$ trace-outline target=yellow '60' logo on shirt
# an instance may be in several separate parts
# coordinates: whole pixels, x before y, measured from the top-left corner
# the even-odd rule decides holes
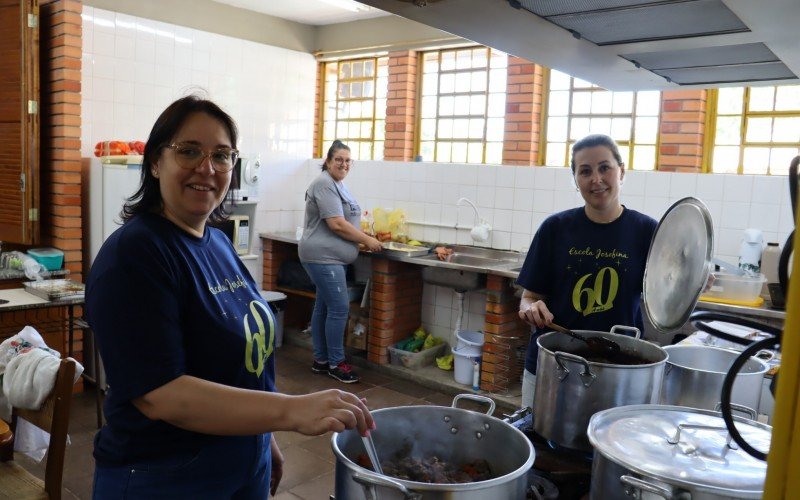
[[[581,277],[576,284],[573,290],[572,297],[573,307],[584,316],[594,313],[601,312],[611,309],[619,287],[619,278],[616,270],[610,267],[604,267],[595,275],[593,283],[589,283],[592,273],[587,274]]]
[[[265,304],[254,300],[250,304],[250,309],[257,328],[253,334],[251,331],[249,319],[250,315],[246,314],[243,319],[243,323],[246,339],[245,362],[246,369],[250,372],[255,373],[258,377],[262,374],[266,360],[273,351],[274,347],[274,337],[275,327],[273,319]],[[267,337],[267,332],[264,318],[267,318],[269,337]]]

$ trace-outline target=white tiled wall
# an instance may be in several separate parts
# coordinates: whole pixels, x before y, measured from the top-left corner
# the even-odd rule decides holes
[[[443,225],[448,227],[410,225],[410,237],[425,241],[482,245],[495,248],[526,251],[541,222],[554,212],[582,205],[583,201],[576,189],[569,168],[559,168],[368,161],[357,161],[345,182],[362,207],[370,210],[377,207],[406,209],[409,221]],[[715,256],[736,264],[743,230],[752,227],[762,229],[765,241],[784,243],[794,224],[789,200],[788,181],[786,177],[724,175],[628,171],[622,189],[622,202],[628,207],[659,219],[673,203],[687,196],[697,197],[707,205],[712,215],[715,238]],[[447,338],[456,324],[457,304],[453,290],[426,285],[423,297],[423,325],[435,334]],[[282,193],[286,198],[283,206],[295,214],[302,210],[304,188],[318,172],[321,159],[309,160],[305,177],[295,176],[296,188]],[[477,204],[481,216],[493,226],[492,239],[482,244],[471,242],[468,229],[473,223],[474,214],[469,206],[455,206],[459,197],[466,197]],[[465,320],[467,329],[482,330],[485,299],[481,293],[468,293]],[[467,229],[454,230],[456,222]]]
[[[295,228],[298,215],[283,210],[280,193],[290,192],[303,198],[293,179],[298,173],[303,177],[308,156],[312,150],[316,64],[313,55],[95,8],[84,5],[83,16],[82,113],[82,156],[92,156],[96,142],[106,140],[145,141],[156,118],[173,100],[190,93],[199,93],[213,100],[234,118],[239,128],[240,138],[238,146],[244,157],[260,159],[259,183],[255,186],[245,186],[260,199],[253,228],[254,234],[280,227]],[[247,261],[257,281],[261,282],[260,261]],[[260,239],[254,238],[255,247],[260,246]],[[260,255],[260,248],[252,248],[253,252]]]

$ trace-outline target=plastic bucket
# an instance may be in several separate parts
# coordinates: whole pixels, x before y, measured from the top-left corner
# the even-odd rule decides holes
[[[457,348],[459,348],[467,346],[481,348],[484,343],[484,337],[482,332],[474,331],[459,330],[456,335],[457,339]]]
[[[473,346],[458,347],[452,351],[454,356],[454,378],[456,382],[471,386],[473,382],[473,362],[480,362],[481,356],[481,348]]]
[[[284,313],[287,296],[283,293],[275,291],[269,291],[261,290],[260,294],[265,301],[269,303],[275,315],[276,326],[275,327],[275,347],[278,348],[282,346],[284,323]]]

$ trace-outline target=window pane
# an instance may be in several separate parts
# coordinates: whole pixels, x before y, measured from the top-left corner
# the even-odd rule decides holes
[[[547,138],[548,142],[553,142],[557,141],[562,142],[566,141],[567,137],[567,129],[568,119],[565,117],[549,117],[547,123]]]
[[[472,68],[482,68],[486,67],[488,62],[487,59],[488,54],[487,49],[483,48],[473,49],[472,54]]]
[[[573,118],[571,121],[570,131],[569,136],[570,140],[578,140],[584,137],[590,133],[590,118]]]
[[[438,83],[436,74],[429,75],[423,75],[423,80],[422,91],[423,95],[436,95]]]
[[[376,97],[383,98],[387,97],[388,91],[388,78],[382,77],[378,77],[376,84],[376,91],[377,89]]]
[[[419,154],[422,156],[424,161],[434,161],[434,142],[421,142],[420,145],[420,150]]]
[[[729,88],[721,88],[719,89],[717,106],[718,114],[741,114],[743,101],[744,87],[733,87]]]
[[[434,58],[430,58],[426,57],[423,64],[423,73],[434,73],[438,72],[439,68],[438,60]]]
[[[436,145],[436,162],[451,162],[451,144],[448,142],[438,142]]]
[[[800,142],[800,117],[776,117],[774,120],[774,124],[772,138],[773,142]]]
[[[330,63],[326,63],[325,66],[325,72],[326,80],[329,80],[331,77],[336,78],[338,70],[338,63],[332,63],[334,62]]]
[[[451,161],[465,163],[467,160],[467,143],[458,142],[452,144],[451,155]]]
[[[741,133],[740,129],[741,123],[741,118],[738,116],[721,116],[717,118],[717,127],[716,131],[715,144],[720,145],[739,145],[741,140]]]
[[[569,112],[569,91],[554,91],[549,93],[548,112],[548,116],[566,116]]]
[[[469,114],[474,115],[479,115],[483,116],[486,111],[486,96],[483,94],[479,95],[473,95],[468,99],[470,99],[469,110]]]
[[[632,118],[612,118],[611,133],[611,137],[616,141],[629,141],[631,137],[631,130]],[[642,141],[637,133],[636,140],[639,142],[650,143],[650,141]],[[636,124],[641,128],[641,122]]]
[[[545,164],[549,166],[566,166],[566,143],[547,143]]]
[[[364,61],[364,76],[368,76],[369,77],[374,76],[375,66],[375,64],[373,60],[367,60],[369,61]]]
[[[453,119],[442,119],[438,121],[437,128],[437,139],[451,139],[453,136]]]
[[[501,164],[502,160],[503,144],[499,142],[491,142],[486,144],[486,163],[491,164]],[[469,161],[472,162],[471,158]]]
[[[469,139],[475,139],[482,140],[484,135],[484,126],[485,120],[481,119],[469,119]]]
[[[489,92],[506,92],[507,74],[506,69],[492,69],[490,72]]]
[[[556,70],[550,69],[550,90],[570,90],[570,76],[566,74]]]
[[[487,121],[487,128],[486,141],[503,141],[504,133],[504,118],[489,118]]]
[[[381,140],[385,139],[385,122],[382,120],[376,120],[375,123],[375,139],[377,140]],[[376,151],[378,150],[376,147]]]
[[[489,117],[501,117],[505,115],[505,94],[490,94],[489,97],[488,109],[487,112]]]
[[[364,139],[372,139],[372,126],[373,126],[371,121],[361,121],[361,130],[360,137]]]
[[[456,57],[456,69],[467,69],[471,68],[471,50],[458,50]]]
[[[341,139],[347,138],[348,136],[348,123],[346,122],[338,122],[337,125],[336,136]]]
[[[440,76],[439,93],[453,93],[455,90],[455,74],[442,74]]]
[[[767,87],[751,87],[750,91],[748,107],[748,111],[772,111],[774,106],[774,100],[775,88],[771,86]]]
[[[483,148],[481,143],[470,143],[468,146],[467,162],[472,163],[481,163],[483,160],[482,156],[483,152]]]
[[[507,58],[508,60],[507,54],[497,50],[491,50],[491,54],[490,67],[493,68],[507,68]]]
[[[453,114],[462,115],[468,114],[470,109],[470,96],[459,96],[455,97],[455,105]]]
[[[658,116],[660,111],[660,100],[661,102],[660,92],[656,91],[642,91],[637,92],[636,105],[636,115]]]
[[[467,138],[469,135],[469,120],[465,119],[454,119],[453,122],[453,138]]]
[[[372,155],[372,142],[362,142],[360,145],[360,159],[371,159]]]
[[[770,148],[745,147],[744,151],[743,164],[743,173],[748,174],[766,174],[768,169],[770,156]]]
[[[439,115],[446,116],[451,116],[454,114],[455,104],[455,98],[452,96],[444,96],[439,99]]]
[[[788,85],[777,87],[776,98],[776,103],[775,107],[776,111],[793,111],[800,110],[800,85]]]
[[[436,119],[421,119],[421,140],[426,141],[431,140],[435,140],[436,126]]]
[[[593,87],[593,84],[587,81],[578,78],[574,78],[573,81],[573,87],[576,89],[590,88]]]
[[[353,138],[359,138],[360,136],[360,122],[349,122],[348,125],[348,137]]]
[[[759,117],[757,118],[749,118],[747,122],[746,142],[770,142],[772,129],[772,118],[763,118]]]
[[[461,93],[470,91],[471,78],[469,73],[456,73],[455,76],[455,92]]]
[[[712,171],[716,173],[736,173],[738,169],[740,147],[732,146],[715,146],[713,152]]]
[[[373,114],[374,101],[363,101],[361,108],[361,118],[372,118]]]
[[[362,82],[355,82],[351,84],[350,92],[350,96],[353,97],[362,97]]]
[[[340,64],[339,77],[339,78],[346,79],[351,77],[351,67],[350,63],[346,62]]]
[[[359,118],[361,114],[361,101],[352,101],[350,102],[342,103],[347,110],[346,116],[342,115],[341,118]]]
[[[574,92],[572,99],[572,113],[581,114],[588,114],[591,109],[591,93],[587,92]]]
[[[789,165],[794,157],[800,154],[800,148],[773,148],[771,153],[769,166],[771,174],[780,175],[788,175]]]
[[[453,51],[441,52],[441,71],[454,70],[455,68],[455,59],[456,55]]]
[[[656,150],[655,146],[648,146],[636,145],[633,150],[634,154],[632,168],[639,170],[655,170]]]
[[[336,126],[334,121],[325,121],[323,129],[323,139],[325,142],[335,140],[335,128]]]
[[[374,97],[374,83],[370,81],[366,81],[364,82],[363,83],[363,96],[366,97]]]
[[[590,125],[590,133],[595,134],[599,134],[610,135],[611,122],[610,118],[592,118]]]
[[[376,118],[385,118],[386,114],[386,99],[376,99],[375,104],[375,112]]]
[[[658,118],[654,117],[647,117],[645,118],[637,118],[635,122],[635,134],[634,138],[636,143],[643,144],[655,144],[658,136]]]
[[[420,111],[422,118],[431,118],[436,116],[437,99],[436,96],[426,96],[422,98]]]
[[[326,82],[325,93],[325,101],[336,101],[336,95],[337,85],[336,81]]]
[[[487,87],[487,75],[485,71],[476,71],[471,73],[471,92],[485,92]]]
[[[353,62],[352,65],[352,75],[354,78],[358,78],[363,76],[363,62],[357,61],[359,62]]]
[[[612,109],[613,113],[618,114],[628,114],[632,113],[633,109],[633,92],[613,92],[613,104]]]
[[[350,90],[349,84],[345,83],[340,83],[339,86],[338,98],[346,98],[350,97],[350,95],[349,88]]]
[[[591,112],[599,114],[607,114],[611,112],[612,104],[612,93],[605,91],[598,92],[593,92],[592,97]]]

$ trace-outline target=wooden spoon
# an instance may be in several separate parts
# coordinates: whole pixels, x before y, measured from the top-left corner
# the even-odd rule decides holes
[[[590,350],[598,354],[605,355],[620,353],[620,345],[609,339],[600,336],[594,337],[587,337],[578,334],[569,329],[563,327],[554,323],[549,323],[548,326],[557,332],[566,334],[586,343]]]

